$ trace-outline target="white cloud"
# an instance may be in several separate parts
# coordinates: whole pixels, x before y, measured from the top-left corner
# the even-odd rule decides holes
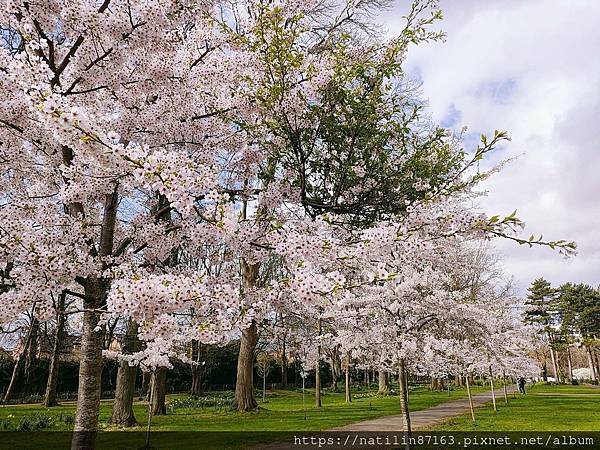
[[[513,140],[500,151],[502,158],[522,155],[484,185],[491,192],[482,202],[483,209],[491,213],[509,213],[516,208],[527,223],[526,233],[543,233],[546,238],[566,238],[578,241],[580,252],[574,260],[565,260],[548,249],[532,249],[516,246],[509,242],[496,242],[497,247],[504,253],[507,272],[512,273],[522,291],[534,277],[544,276],[556,285],[565,281],[586,282],[595,285],[600,284],[600,233],[597,228],[600,217],[600,141],[598,124],[600,116],[600,2],[595,0],[487,0],[442,0],[445,19],[441,25],[448,35],[447,42],[423,45],[410,50],[406,66],[410,74],[421,79],[423,94],[429,101],[432,117],[438,122],[446,122],[452,117],[454,127],[468,126],[470,132],[480,134],[503,128],[510,133]],[[384,16],[391,33],[400,27],[405,1],[390,14]]]

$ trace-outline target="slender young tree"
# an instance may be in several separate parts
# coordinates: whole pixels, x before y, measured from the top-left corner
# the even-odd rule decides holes
[[[44,397],[43,406],[48,407],[58,406],[57,395],[57,388],[61,349],[63,345],[63,339],[65,328],[66,293],[62,292],[58,297],[58,300],[56,308],[56,319],[53,344],[46,389]]]

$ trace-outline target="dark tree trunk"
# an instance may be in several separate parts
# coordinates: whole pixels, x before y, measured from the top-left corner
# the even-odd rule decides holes
[[[34,318],[32,321],[31,330],[31,336],[29,340],[29,344],[26,349],[26,353],[24,369],[24,392],[28,394],[32,384],[31,382],[32,374],[36,366],[39,334],[39,327],[40,325],[38,320]]]
[[[556,354],[552,346],[552,341],[550,341],[550,353],[552,365],[553,373],[555,381],[555,382],[560,383],[559,372],[557,359]]]
[[[2,401],[6,403],[11,400],[16,388],[17,382],[20,377],[29,354],[34,333],[36,333],[36,326],[37,320],[33,317],[24,343],[22,351],[17,358],[14,365],[9,385]]]
[[[115,400],[111,419],[110,423],[126,427],[136,426],[137,422],[133,410],[133,403],[137,370],[137,366],[130,366],[127,361],[120,361],[117,376],[115,395]],[[126,333],[123,339],[122,350],[123,354],[130,354],[140,350],[139,340],[137,336],[138,326],[136,322],[130,318],[128,321]]]
[[[240,342],[240,348],[238,356],[237,372],[234,408],[240,411],[249,411],[257,408],[258,405],[255,396],[253,380],[254,357],[258,336],[256,323],[253,321],[250,327],[243,331]],[[241,264],[243,284],[246,289],[251,289],[255,286],[258,279],[260,264],[248,264],[242,259]]]
[[[200,364],[201,354],[201,344],[196,340],[191,341],[191,357],[192,363],[191,368],[192,380],[191,384],[190,395],[195,396],[200,396],[202,393],[202,368]]]
[[[544,382],[547,382],[548,380],[548,374],[547,367],[546,363],[544,363],[542,371],[542,377]]]
[[[57,306],[56,317],[56,325],[52,353],[43,406],[48,407],[58,406],[57,397],[57,390],[58,372],[60,361],[60,353],[64,331],[65,319],[64,315],[66,294],[61,292]]]
[[[351,393],[350,376],[350,368],[351,354],[349,350],[347,353],[346,359],[345,376],[345,399],[346,403],[351,403],[352,401]]]
[[[145,397],[147,401],[148,399],[149,401],[149,395],[150,389],[149,389],[151,378],[151,374],[148,372],[143,372],[142,374],[142,378],[141,397]]]
[[[153,379],[151,383],[150,383],[152,391],[150,395],[151,403],[150,408],[151,416],[166,415],[166,375],[167,369],[164,367],[158,367],[152,375]]]
[[[286,388],[288,384],[288,361],[286,351],[286,339],[285,334],[282,338],[282,342],[281,363],[281,384],[282,388]]]
[[[569,347],[566,348],[568,366],[568,370],[567,374],[569,383],[573,383],[573,369],[571,352]]]
[[[317,346],[317,359],[315,367],[315,406],[319,408],[322,406],[321,395],[321,378],[320,367],[321,351],[321,347],[320,342]],[[318,335],[320,339],[322,329],[322,322],[320,317],[318,320]]]

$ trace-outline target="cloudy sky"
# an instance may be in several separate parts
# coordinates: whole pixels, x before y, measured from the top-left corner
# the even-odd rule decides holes
[[[515,208],[526,223],[526,235],[543,233],[545,238],[576,240],[579,247],[578,257],[566,259],[548,249],[522,247],[510,242],[496,241],[495,245],[504,256],[506,271],[514,276],[521,294],[534,277],[543,276],[556,285],[568,281],[600,285],[600,0],[441,0],[445,20],[439,24],[447,33],[447,42],[422,45],[410,50],[406,66],[408,73],[422,82],[422,94],[429,102],[431,115],[436,122],[457,129],[467,125],[469,132],[477,135],[499,129],[508,131],[513,140],[498,151],[497,158],[518,157],[484,186],[490,193],[482,202],[483,209],[490,214],[510,214]],[[396,9],[382,17],[391,33],[400,28],[408,0],[397,0]]]

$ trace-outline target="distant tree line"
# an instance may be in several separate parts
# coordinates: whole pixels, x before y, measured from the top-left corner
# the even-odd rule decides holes
[[[586,284],[565,283],[555,289],[545,278],[537,278],[528,289],[529,293],[525,305],[524,320],[536,326],[541,337],[548,347],[550,358],[550,366],[554,379],[559,382],[574,382],[572,353],[575,348],[586,353],[591,380],[597,382],[600,377],[600,288],[595,288]],[[566,368],[561,367],[560,360],[560,355],[566,355]],[[544,357],[542,362],[544,367],[544,378],[548,377]]]

